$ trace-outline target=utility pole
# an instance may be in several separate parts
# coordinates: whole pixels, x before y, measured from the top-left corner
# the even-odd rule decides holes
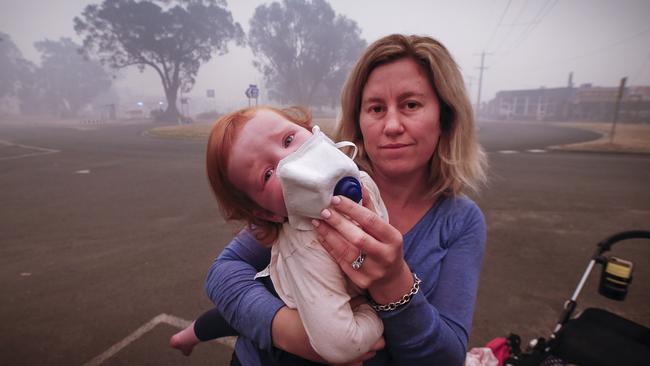
[[[621,80],[617,97],[612,124],[612,127],[610,133],[610,144],[612,144],[613,143],[616,126],[617,123],[620,106],[621,101],[624,91],[627,78],[628,77],[625,77],[621,79]]]
[[[480,54],[481,56],[481,66],[477,68],[480,70],[477,96],[476,111],[476,115],[478,116],[480,108],[481,96],[482,87],[483,71],[487,69],[488,68],[484,66],[485,56],[486,54],[491,56],[491,53],[487,53],[484,51]]]
[[[474,77],[472,76],[468,76],[466,75],[465,77],[467,89],[467,91],[468,99],[471,94],[472,87],[474,79]]]

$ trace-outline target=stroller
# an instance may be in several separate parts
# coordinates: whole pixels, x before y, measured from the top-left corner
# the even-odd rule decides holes
[[[565,301],[564,309],[554,330],[548,339],[542,338],[533,339],[525,351],[521,351],[521,341],[519,335],[511,334],[505,340],[511,356],[504,361],[504,366],[547,366],[573,364],[583,366],[619,366],[650,365],[650,329],[606,310],[595,308],[588,308],[575,317],[572,317],[577,305],[576,300],[595,264],[603,265],[598,293],[611,299],[620,301],[624,300],[632,277],[633,263],[616,257],[604,255],[614,244],[624,240],[641,238],[650,239],[650,231],[625,231],[612,236],[600,242],[577,286],[570,300]]]

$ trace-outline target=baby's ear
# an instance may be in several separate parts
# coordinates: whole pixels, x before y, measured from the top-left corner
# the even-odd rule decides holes
[[[255,208],[257,209],[253,209],[253,215],[258,218],[267,221],[278,223],[282,223],[285,221],[285,217],[271,212],[265,209],[259,208]]]

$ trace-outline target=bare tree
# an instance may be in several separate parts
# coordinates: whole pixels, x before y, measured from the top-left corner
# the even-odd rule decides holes
[[[249,45],[257,58],[253,64],[263,73],[270,97],[283,103],[293,103],[312,106],[333,104],[337,98],[346,76],[359,55],[366,46],[366,42],[360,36],[360,29],[355,22],[341,15],[337,15],[325,0],[285,0],[281,3],[277,2],[258,6],[250,22]]]
[[[0,32],[0,97],[18,94],[24,81],[29,75],[34,65],[24,59],[22,54],[18,47],[13,42],[8,34]]]
[[[80,17],[74,19],[74,28],[78,34],[84,36],[83,49],[87,54],[96,54],[101,61],[118,70],[135,64],[141,71],[146,67],[152,67],[161,78],[167,101],[167,109],[163,115],[165,120],[177,120],[179,113],[176,104],[179,88],[188,92],[194,84],[200,65],[210,60],[213,53],[224,54],[228,52],[227,43],[235,40],[239,46],[243,44],[244,35],[240,25],[233,21],[231,13],[227,10],[225,0],[181,0],[173,2],[166,0],[105,0],[99,5],[95,4],[87,6]]]
[[[58,41],[46,40],[35,43],[35,47],[42,55],[41,67],[35,71],[35,85],[38,90],[38,98],[35,102],[45,111],[64,117],[76,116],[79,110],[93,100],[97,95],[108,90],[112,84],[111,75],[104,70],[99,62],[85,58],[78,52],[80,46],[68,38],[63,38]]]

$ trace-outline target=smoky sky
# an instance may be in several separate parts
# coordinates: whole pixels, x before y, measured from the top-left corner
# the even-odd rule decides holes
[[[481,51],[486,52],[481,101],[488,101],[499,90],[566,86],[570,71],[575,85],[587,83],[599,86],[617,86],[621,77],[628,77],[627,85],[650,85],[650,0],[507,0],[413,1],[328,0],[335,11],[357,22],[362,31],[362,37],[369,43],[382,36],[393,33],[419,34],[432,36],[447,46],[462,69],[472,102],[476,101]],[[0,0],[0,31],[8,33],[27,59],[39,63],[39,54],[32,45],[38,40],[68,37],[80,42],[73,29],[73,18],[81,13],[85,6],[99,1],[79,0],[54,1],[46,0]],[[207,102],[222,110],[241,107],[247,103],[243,93],[248,84],[262,84],[262,75],[250,64],[254,56],[249,49],[231,45],[229,54],[215,57],[201,68],[189,97],[202,101],[196,108],[208,109]],[[157,75],[149,69],[142,74],[134,68],[121,72],[115,86],[123,100],[136,99],[142,96],[162,97],[163,91]],[[256,7],[271,1],[245,0],[230,0],[227,5],[235,20],[247,31],[249,21]],[[216,89],[216,99],[205,100],[206,89]],[[267,102],[262,88],[261,102]]]

